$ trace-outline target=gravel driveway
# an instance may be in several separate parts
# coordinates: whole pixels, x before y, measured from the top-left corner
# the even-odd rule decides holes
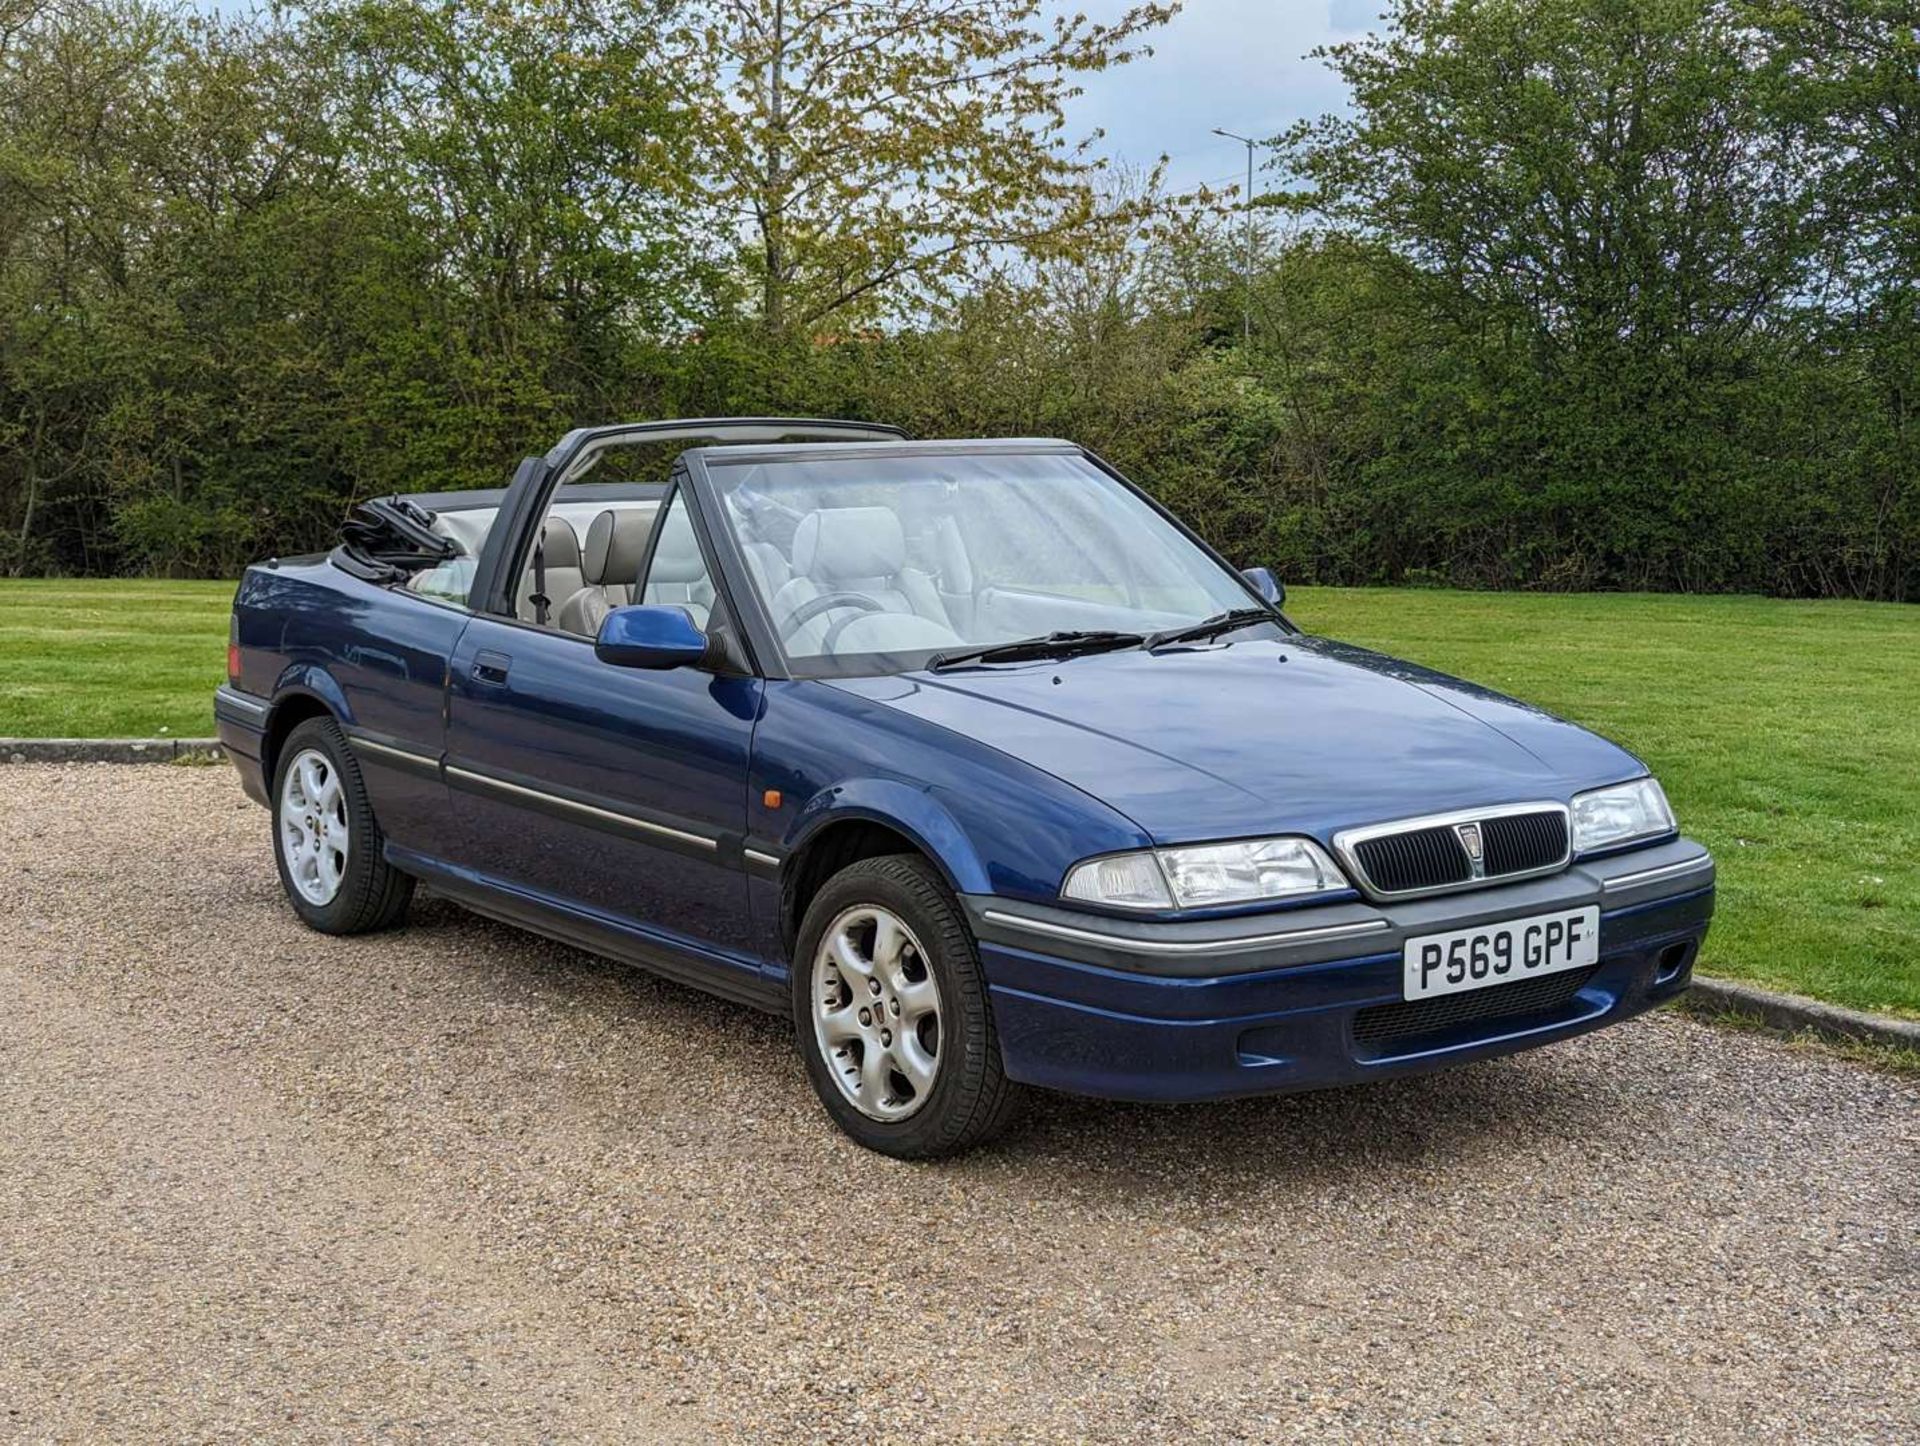
[[[1840,1061],[1668,1016],[1430,1079],[1220,1107],[1151,1109],[1044,1098],[999,1147],[956,1163],[911,1167],[863,1153],[827,1127],[778,1023],[424,900],[404,932],[347,942],[306,933],[279,899],[265,821],[225,769],[74,767],[0,769],[0,1439],[118,1439],[1171,1440],[1910,1440],[1920,1433],[1920,1086]]]

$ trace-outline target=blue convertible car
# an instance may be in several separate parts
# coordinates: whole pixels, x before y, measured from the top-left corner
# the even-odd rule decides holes
[[[396,923],[418,882],[482,912],[791,1018],[805,1068],[830,1115],[861,1144],[907,1158],[954,1152],[990,1134],[1023,1084],[1135,1100],[1199,1100],[1377,1079],[1524,1049],[1625,1019],[1684,989],[1714,904],[1712,859],[1678,830],[1660,787],[1636,758],[1585,730],[1456,679],[1298,631],[1264,569],[1239,573],[1098,458],[1061,440],[909,441],[889,427],[743,418],[576,430],[498,491],[386,499],[361,508],[332,554],[256,564],[238,589],[218,726],[249,794],[270,808],[278,869],[293,908],[317,930],[346,934]]]

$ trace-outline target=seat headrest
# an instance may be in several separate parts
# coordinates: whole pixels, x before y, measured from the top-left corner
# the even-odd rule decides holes
[[[965,594],[974,592],[973,573],[964,540],[953,516],[941,517],[937,533],[937,542],[941,590],[950,594]]]
[[[675,508],[663,527],[649,571],[648,583],[690,583],[702,580],[707,576],[707,569],[688,515],[683,505]]]
[[[486,537],[497,514],[497,509],[489,508],[477,509],[443,510],[436,515],[433,530],[451,539],[459,545],[465,555],[477,557],[483,549]]]
[[[550,517],[542,528],[542,551],[546,568],[579,568],[581,560],[581,548],[577,534],[571,524],[561,517]]]
[[[770,600],[792,577],[791,568],[784,553],[775,545],[762,541],[743,544],[743,552],[764,596]]]
[[[795,535],[793,549],[794,571],[818,581],[836,581],[893,576],[904,566],[906,549],[903,530],[897,514],[883,506],[816,510],[801,520]]]
[[[594,586],[625,585],[636,581],[652,526],[652,514],[636,509],[607,509],[596,516],[589,527],[581,563],[585,583]]]

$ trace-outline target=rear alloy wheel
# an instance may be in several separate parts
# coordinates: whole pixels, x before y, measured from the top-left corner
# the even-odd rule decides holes
[[[296,726],[281,749],[272,791],[275,856],[282,884],[294,909],[309,926],[332,935],[366,932],[392,925],[406,912],[414,882],[387,863],[383,856],[384,841],[344,734],[331,718],[314,718]]]
[[[857,862],[830,879],[809,906],[796,949],[793,1005],[797,1039],[817,1094],[843,1130],[866,1147],[901,1158],[927,1158],[966,1150],[1001,1128],[1014,1102],[1015,1089],[1004,1077],[974,940],[942,878],[925,859],[899,854]]]
[[[284,775],[280,801],[278,830],[282,859],[292,885],[307,903],[323,908],[336,897],[344,877],[351,834],[341,776],[322,752],[309,746],[291,758]]]

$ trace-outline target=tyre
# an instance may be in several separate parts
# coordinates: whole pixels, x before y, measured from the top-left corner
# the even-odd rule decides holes
[[[899,1159],[925,1159],[962,1152],[1000,1130],[1012,1111],[1017,1088],[1005,1078],[975,941],[942,876],[918,856],[894,855],[857,861],[832,877],[812,900],[798,934],[793,973],[793,1012],[798,1046],[815,1090],[834,1121],[859,1144]]]
[[[282,745],[272,788],[272,824],[278,873],[290,902],[305,923],[323,933],[342,935],[373,931],[395,924],[405,913],[413,893],[413,880],[388,864],[383,857],[383,839],[369,802],[359,768],[336,721],[317,717],[297,725]]]

